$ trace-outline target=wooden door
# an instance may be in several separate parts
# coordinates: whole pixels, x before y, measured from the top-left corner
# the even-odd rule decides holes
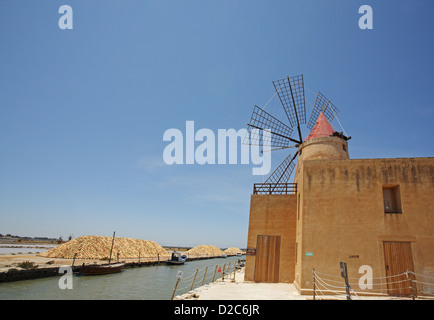
[[[256,254],[255,268],[254,279],[255,282],[270,282],[275,283],[279,282],[280,249],[281,237],[273,235],[257,235]]]
[[[412,294],[410,284],[410,282],[404,273],[408,270],[414,272],[413,259],[412,260],[411,242],[384,242],[384,249],[388,294],[396,296],[409,296]]]

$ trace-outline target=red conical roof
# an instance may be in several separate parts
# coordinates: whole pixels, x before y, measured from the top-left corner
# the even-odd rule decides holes
[[[306,141],[315,138],[332,136],[335,131],[325,116],[322,111],[321,111],[319,116],[312,130],[309,135],[305,140]]]

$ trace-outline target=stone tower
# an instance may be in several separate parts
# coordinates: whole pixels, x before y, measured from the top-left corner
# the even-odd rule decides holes
[[[312,130],[306,139],[298,148],[297,168],[295,174],[294,183],[301,183],[300,179],[298,176],[300,172],[302,164],[305,160],[348,160],[349,158],[347,138],[335,131],[323,113],[321,112]]]
[[[335,134],[335,131],[330,124],[322,112],[321,112],[310,134],[298,148],[299,154],[298,162],[306,160],[345,160],[349,159],[348,146],[346,139],[339,135]]]

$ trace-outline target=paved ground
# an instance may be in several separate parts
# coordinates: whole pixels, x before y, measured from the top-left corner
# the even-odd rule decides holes
[[[209,286],[203,287],[197,291],[195,295],[199,295],[198,300],[304,300],[307,298],[299,295],[293,284],[289,284],[279,283],[275,284],[267,283],[241,283],[217,282]]]
[[[231,280],[227,280],[223,281],[220,279],[213,283],[195,289],[186,294],[176,297],[179,299],[214,300],[305,300],[307,297],[300,295],[293,284],[281,283],[264,283],[244,282],[244,270],[236,273],[235,282]]]
[[[174,297],[175,299],[198,300],[312,300],[312,295],[300,295],[293,284],[283,283],[257,283],[244,281],[244,269],[236,273],[235,282],[229,279],[223,281],[220,279],[212,283],[195,289],[183,295]],[[353,295],[352,300],[399,300],[404,298],[391,297],[389,296],[357,296]],[[346,300],[345,295],[322,296],[318,295],[315,299],[336,300]]]

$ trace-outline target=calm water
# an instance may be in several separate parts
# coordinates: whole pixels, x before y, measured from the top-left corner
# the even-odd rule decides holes
[[[29,254],[40,253],[48,250],[55,247],[57,245],[26,245],[6,244],[8,245],[2,244],[4,245],[0,245],[0,255],[3,254]]]
[[[7,283],[0,283],[0,300],[7,299],[15,300],[20,299],[77,299],[81,300],[104,299],[138,300],[142,299],[151,300],[170,300],[176,281],[178,271],[182,271],[184,280],[190,277],[199,269],[198,275],[202,273],[202,277],[197,277],[195,288],[201,285],[204,273],[202,271],[208,265],[208,269],[205,283],[209,283],[212,279],[212,275],[216,265],[221,265],[231,263],[232,267],[239,258],[245,259],[244,255],[243,257],[229,257],[225,259],[210,259],[187,262],[183,265],[177,266],[163,265],[135,268],[128,268],[117,274],[97,276],[73,276],[73,289],[65,289],[63,290],[59,288],[59,277],[19,281]],[[189,285],[187,281],[181,281],[179,285],[180,289]],[[188,288],[183,290],[177,291],[177,295],[187,292]]]

